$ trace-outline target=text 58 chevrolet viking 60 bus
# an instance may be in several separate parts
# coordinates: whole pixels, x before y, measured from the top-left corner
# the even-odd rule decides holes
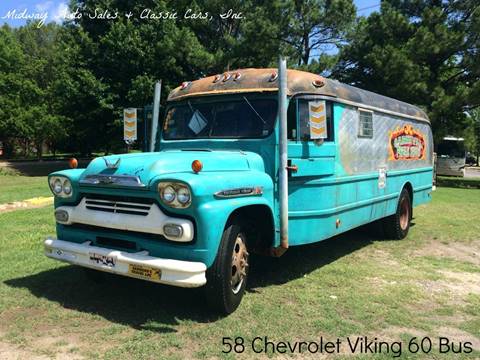
[[[74,169],[57,172],[49,175],[49,184],[55,196],[55,213],[58,239],[45,240],[46,256],[93,269],[181,287],[205,287],[207,300],[221,312],[230,313],[238,306],[244,293],[248,275],[250,252],[260,252],[279,256],[289,247],[320,241],[367,223],[381,219],[387,235],[395,239],[404,238],[408,233],[413,206],[430,201],[432,187],[432,135],[428,117],[417,107],[309,73],[287,69],[282,59],[278,69],[243,69],[184,83],[169,94],[165,117],[158,131],[154,152],[108,156],[95,159],[84,169]]]

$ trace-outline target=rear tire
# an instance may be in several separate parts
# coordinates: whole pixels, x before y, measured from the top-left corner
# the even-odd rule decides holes
[[[383,219],[383,229],[385,234],[387,238],[391,239],[398,240],[404,239],[407,235],[409,231],[410,226],[410,222],[412,218],[412,202],[408,191],[405,187],[401,192],[397,207],[396,213]]]
[[[249,255],[247,249],[247,239],[246,232],[240,224],[236,223],[232,223],[224,230],[216,258],[213,264],[207,271],[207,283],[205,287],[205,294],[208,305],[216,312],[226,315],[230,314],[236,310],[244,296],[248,275],[248,267]]]

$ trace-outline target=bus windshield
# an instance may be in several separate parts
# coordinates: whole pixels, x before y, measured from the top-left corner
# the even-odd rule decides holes
[[[187,100],[170,106],[167,110],[163,126],[163,139],[168,140],[219,138],[261,138],[270,135],[273,131],[277,110],[277,101],[273,99],[248,98],[244,96],[233,99],[225,99],[217,101],[201,101]]]
[[[464,142],[460,140],[441,140],[443,141],[438,144],[437,155],[440,156],[444,156],[458,158],[464,158],[466,155],[465,147],[464,146]]]

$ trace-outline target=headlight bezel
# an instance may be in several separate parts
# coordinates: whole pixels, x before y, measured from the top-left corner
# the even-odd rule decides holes
[[[70,198],[72,197],[74,192],[73,190],[73,186],[72,182],[68,177],[64,176],[51,176],[49,179],[49,186],[51,191],[54,195],[55,196],[62,198]],[[56,187],[60,182],[60,187],[59,191],[55,191]],[[69,188],[70,190],[69,192],[65,192],[65,188]]]
[[[183,209],[187,208],[191,205],[192,201],[192,192],[190,188],[187,184],[181,182],[171,181],[163,181],[158,183],[157,188],[161,202],[164,204],[172,208],[176,208]],[[168,201],[164,196],[165,190],[170,187],[175,191],[175,195],[172,201]],[[180,190],[183,191],[187,190],[188,196],[188,201],[184,203],[184,202],[179,201],[179,197],[178,195]]]

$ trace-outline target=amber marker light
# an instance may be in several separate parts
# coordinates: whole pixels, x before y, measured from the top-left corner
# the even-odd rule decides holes
[[[315,86],[313,87],[323,87],[325,83],[324,83],[323,79],[316,79],[311,83]]]
[[[278,73],[276,72],[272,72],[268,81],[271,82],[272,82],[276,81],[278,77]]]
[[[194,160],[192,163],[192,170],[196,173],[200,172],[202,170],[203,166],[202,162],[199,160]]]
[[[240,72],[236,72],[233,76],[233,80],[236,81],[240,79],[242,75]]]
[[[70,158],[68,162],[70,167],[70,168],[74,169],[78,167],[78,160],[75,158],[71,158],[71,160]]]
[[[224,82],[228,81],[231,77],[231,74],[229,72],[225,72],[223,75],[222,81]]]

